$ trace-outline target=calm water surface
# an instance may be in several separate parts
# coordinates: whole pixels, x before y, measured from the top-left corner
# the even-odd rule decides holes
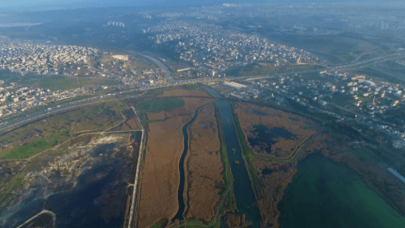
[[[297,174],[294,176],[293,181],[288,187],[282,200],[279,205],[279,209],[281,213],[280,220],[281,228],[344,228],[349,227],[358,228],[362,227],[373,228],[394,228],[405,227],[405,218],[401,215],[388,204],[376,193],[365,185],[360,179],[355,176],[354,172],[345,166],[334,161],[319,154],[312,154],[299,163],[297,169]]]

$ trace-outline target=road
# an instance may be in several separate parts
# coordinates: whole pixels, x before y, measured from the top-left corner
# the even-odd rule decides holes
[[[138,158],[136,172],[134,183],[134,187],[132,197],[132,202],[130,212],[130,216],[128,224],[128,228],[134,227],[133,226],[134,214],[136,201],[136,197],[138,188],[139,177],[140,169],[140,164],[142,159],[143,151],[143,146],[144,140],[145,130],[141,121],[134,107],[132,105],[131,109],[132,108],[142,129],[142,133],[139,150],[138,154]]]
[[[405,58],[405,57],[404,53],[394,53],[396,54],[392,54],[378,57],[367,60],[353,62],[346,64],[339,65],[328,67],[329,69],[334,70],[344,70],[349,69],[356,68],[370,64],[381,62],[384,62],[390,60],[394,60],[398,59]]]
[[[267,79],[290,75],[296,73],[308,73],[320,71],[318,70],[297,71],[295,72],[286,73],[270,75],[253,75],[238,77],[216,78],[203,78],[183,80],[174,80],[171,76],[170,70],[161,62],[155,58],[141,53],[140,55],[152,61],[166,71],[166,77],[169,78],[169,82],[161,85],[155,85],[145,86],[141,88],[132,89],[94,97],[71,102],[59,105],[59,106],[51,108],[38,112],[17,118],[11,121],[0,123],[0,132],[4,131],[10,128],[16,127],[22,124],[30,122],[36,119],[45,117],[48,115],[74,108],[80,107],[107,97],[121,95],[142,91],[147,91],[153,89],[162,88],[181,85],[201,83],[220,82],[231,80],[245,80],[247,79],[252,80]],[[405,58],[404,53],[395,53],[397,54],[392,54],[358,62],[352,62],[348,64],[327,67],[327,69],[336,70],[350,69],[374,63],[403,58]]]
[[[134,96],[130,96],[122,98],[113,99],[106,101],[96,101],[98,100],[110,97],[120,96],[136,92],[143,92],[155,89],[168,87],[181,85],[201,83],[218,82],[222,82],[230,79],[220,78],[202,78],[200,79],[194,79],[178,81],[161,85],[157,85],[145,86],[141,88],[132,89],[93,97],[61,104],[56,107],[49,108],[42,111],[37,112],[19,117],[10,121],[6,122],[0,124],[0,132],[4,131],[11,128],[17,127],[20,125],[25,124],[50,115],[67,110],[84,106],[91,104],[103,102],[109,102],[115,100],[126,99],[136,97],[139,95]],[[279,77],[280,76],[271,76],[265,75],[255,78],[259,79]],[[236,80],[242,80],[250,78],[252,76],[237,77]]]
[[[42,211],[32,217],[26,221],[22,224],[16,227],[17,228],[21,228],[27,224],[32,221],[36,218],[43,214],[50,214],[52,216],[53,226],[51,227],[55,228],[56,226],[56,217],[55,213],[51,212],[53,211],[46,210],[42,210]]]
[[[167,79],[173,78],[171,76],[171,72],[167,67],[166,65],[165,65],[161,62],[155,58],[144,54],[139,54],[142,56],[152,61],[157,65],[164,70],[165,70],[166,76]]]
[[[135,90],[130,90],[103,95],[90,98],[83,99],[78,101],[74,101],[59,105],[56,107],[45,109],[45,110],[22,116],[10,121],[0,124],[0,132],[4,131],[11,128],[37,120],[57,113],[84,106],[91,104],[106,102],[110,102],[119,100],[139,97],[145,94],[148,90],[136,89],[136,91],[143,91],[144,93],[137,95],[133,95],[121,98],[112,99],[103,101],[104,100],[99,100],[107,97],[119,95],[135,92]]]

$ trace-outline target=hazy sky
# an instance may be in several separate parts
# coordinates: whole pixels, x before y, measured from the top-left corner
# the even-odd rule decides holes
[[[335,2],[354,2],[351,0],[0,0],[0,9],[30,10],[35,10],[57,8],[70,8],[93,7],[127,6],[148,5],[186,5],[222,3],[251,3],[255,2],[266,3],[311,3],[316,2],[320,3]],[[374,2],[378,1],[382,2],[386,0],[354,0],[354,1],[359,2]]]

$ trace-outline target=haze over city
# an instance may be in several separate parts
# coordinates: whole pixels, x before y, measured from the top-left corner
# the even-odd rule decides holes
[[[309,1],[303,0],[275,1],[259,0],[253,1],[117,0],[78,0],[72,1],[50,0],[0,2],[0,227],[32,228],[111,227],[139,228],[188,227],[269,227],[276,228],[405,227],[405,6],[404,2],[366,1]]]

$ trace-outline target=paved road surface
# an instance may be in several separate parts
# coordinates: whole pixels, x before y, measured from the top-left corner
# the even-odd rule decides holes
[[[152,61],[156,64],[166,72],[166,77],[167,79],[171,78],[171,71],[168,69],[166,65],[165,65],[157,59],[153,57],[143,54],[139,54],[142,56]]]
[[[51,212],[53,211],[46,210],[42,210],[42,211],[32,217],[26,221],[22,224],[16,227],[17,228],[21,228],[27,224],[32,221],[36,218],[43,214],[50,214],[52,216],[53,226],[51,227],[55,228],[56,222],[56,217],[55,213]]]
[[[142,134],[139,151],[138,154],[138,160],[137,165],[135,178],[134,182],[134,186],[132,198],[132,202],[130,212],[130,216],[128,224],[128,228],[134,227],[133,226],[134,214],[135,208],[137,191],[138,187],[139,178],[140,168],[140,164],[142,159],[143,151],[143,144],[144,140],[145,130],[141,121],[134,107],[132,105],[131,109],[132,108],[142,129]]]

